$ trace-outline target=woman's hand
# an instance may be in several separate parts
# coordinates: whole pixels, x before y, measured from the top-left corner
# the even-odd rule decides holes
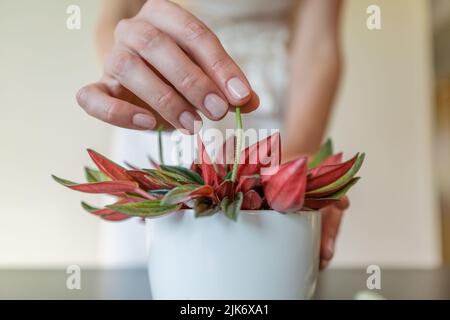
[[[249,112],[257,108],[259,101],[242,71],[226,52],[215,34],[194,16],[172,2],[163,0],[149,0],[135,17],[120,21],[115,30],[115,44],[105,63],[103,77],[97,82],[82,88],[77,95],[78,104],[90,115],[111,124],[121,127],[144,130],[155,129],[159,123],[168,124],[187,133],[192,134],[200,129],[200,125],[194,127],[194,120],[201,124],[200,111],[211,120],[218,120],[224,117],[229,110],[229,105],[241,105],[243,112]]]
[[[335,248],[335,243],[341,222],[344,211],[348,208],[350,204],[348,197],[344,197],[341,201],[334,205],[326,207],[321,210],[322,216],[322,234],[321,238],[320,261],[320,269],[322,270],[326,268],[333,257]]]

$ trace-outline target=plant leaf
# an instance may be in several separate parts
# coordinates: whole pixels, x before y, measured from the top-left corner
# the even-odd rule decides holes
[[[348,170],[345,174],[335,181],[323,187],[310,191],[306,192],[307,197],[312,196],[320,196],[324,194],[329,194],[337,191],[346,185],[354,177],[361,167],[365,157],[365,153],[361,153],[358,157],[354,163],[350,170]]]
[[[203,217],[210,216],[216,213],[220,210],[220,207],[216,205],[208,198],[197,198],[194,203],[194,207],[195,217]]]
[[[160,185],[154,182],[154,181],[149,175],[146,171],[138,170],[127,170],[127,174],[137,182],[142,189],[147,190],[160,189]]]
[[[240,164],[238,164],[238,169],[237,176],[260,174],[261,168],[279,166],[281,162],[281,141],[279,131],[261,140],[243,150],[240,157]]]
[[[84,168],[85,172],[85,176],[86,180],[90,183],[106,181],[110,180],[106,175],[99,170],[94,169],[89,167],[86,167]]]
[[[154,196],[157,197],[161,197],[168,193],[171,190],[167,189],[153,189],[155,190],[150,190],[149,193]]]
[[[230,180],[224,180],[220,185],[215,188],[215,193],[217,197],[220,201],[226,197],[232,197],[234,194],[234,183]]]
[[[90,205],[83,201],[81,203],[82,208],[87,211],[87,212],[92,213],[96,211],[100,210],[100,208],[94,207]]]
[[[308,167],[309,168],[313,168],[317,167],[320,163],[333,154],[333,146],[332,141],[331,139],[327,139],[327,140],[321,147],[318,152],[314,155],[313,159],[309,162]]]
[[[358,177],[354,177],[348,184],[341,189],[335,193],[326,197],[327,198],[306,198],[305,201],[304,206],[308,208],[317,210],[322,208],[333,204],[339,201],[345,196],[348,191],[360,178]]]
[[[95,150],[87,149],[88,152],[91,158],[98,168],[101,171],[107,176],[113,180],[131,181],[132,179],[126,174],[126,169],[115,163],[104,156],[94,151]]]
[[[324,160],[320,163],[321,166],[328,165],[333,165],[338,164],[342,162],[343,153],[341,152],[338,153],[333,155],[331,155]]]
[[[218,185],[218,177],[214,167],[214,165],[210,158],[200,137],[200,135],[197,135],[197,140],[199,156],[201,163],[202,176],[204,181],[204,184],[212,186],[214,186]]]
[[[179,166],[178,166],[161,165],[160,168],[166,172],[170,172],[178,175],[184,177],[186,182],[203,185],[204,184],[205,184],[202,177],[196,172],[190,169]]]
[[[230,219],[236,221],[238,216],[239,211],[240,211],[243,199],[243,193],[241,192],[237,192],[235,200],[230,199],[232,198],[226,197],[224,198],[221,203],[221,208],[224,214]]]
[[[215,162],[217,166],[217,173],[220,179],[224,179],[229,174],[228,180],[229,178],[230,180],[232,172],[228,170],[234,162],[234,155],[236,147],[236,138],[235,133],[227,138],[224,142],[222,146],[218,151],[218,154],[216,155]]]
[[[297,212],[302,209],[306,188],[307,158],[303,157],[296,160],[291,161],[280,166],[279,170],[268,179],[264,184],[264,195],[270,207],[277,211],[285,213],[290,212]]]
[[[155,161],[149,154],[147,157],[150,163],[153,167],[153,168],[158,169],[159,169],[160,166],[157,161]]]
[[[167,205],[171,205],[185,202],[201,197],[205,197],[212,198],[214,195],[214,191],[212,187],[208,185],[203,185],[203,186],[191,184],[186,184],[188,185],[183,185],[175,188],[171,190],[165,195],[161,201],[162,204]]]
[[[181,185],[178,181],[166,174],[162,171],[158,169],[143,169],[147,174],[146,179],[150,180],[152,183],[159,186],[159,188],[166,188],[171,189],[177,186]]]
[[[244,193],[242,205],[242,209],[251,210],[257,210],[261,209],[263,202],[263,200],[259,194],[254,190],[247,191],[249,192]]]
[[[328,165],[322,166],[321,164],[318,168],[313,169],[316,175],[311,178],[307,180],[307,187],[306,191],[314,190],[323,187],[332,183],[347,173],[354,165],[358,158],[359,154],[356,154],[353,158],[343,163],[335,165]]]
[[[246,176],[241,176],[238,181],[238,184],[236,188],[236,192],[242,191],[244,193],[260,185],[261,184],[260,177],[259,175],[255,174],[256,175]]]
[[[147,201],[137,202],[131,203],[110,205],[106,207],[111,209],[130,216],[147,217],[154,217],[177,211],[181,209],[182,205],[163,205],[160,200],[151,200]]]
[[[74,182],[57,177],[52,175],[53,179],[57,182],[65,186],[77,191],[89,193],[99,193],[112,194],[126,192],[136,193],[139,189],[137,183],[130,181],[105,181],[93,183],[78,184]]]

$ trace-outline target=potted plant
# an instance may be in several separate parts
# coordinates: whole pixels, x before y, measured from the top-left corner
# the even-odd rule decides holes
[[[145,218],[149,245],[149,260],[148,267],[152,296],[158,299],[299,299],[310,298],[314,291],[318,270],[320,239],[320,215],[318,210],[340,200],[359,178],[355,176],[364,161],[364,154],[357,154],[349,160],[342,162],[342,153],[333,154],[332,142],[328,140],[314,157],[302,157],[286,163],[280,163],[280,138],[278,133],[268,137],[242,150],[242,124],[239,107],[236,111],[238,133],[231,141],[235,146],[231,165],[220,158],[226,158],[226,151],[220,153],[214,162],[210,159],[200,138],[198,138],[198,162],[194,162],[190,168],[166,165],[152,161],[153,169],[124,168],[92,150],[87,150],[98,169],[85,168],[87,183],[79,184],[53,176],[56,181],[73,190],[90,193],[103,193],[118,197],[116,202],[103,208],[96,208],[82,201],[82,207],[89,212],[109,221],[118,221],[134,217]]]

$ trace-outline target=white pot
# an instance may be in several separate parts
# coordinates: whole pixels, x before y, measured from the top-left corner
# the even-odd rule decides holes
[[[195,218],[192,209],[153,219],[146,219],[146,231],[148,239],[149,251],[148,268],[152,299],[309,299],[314,293],[318,272],[320,241],[320,214],[316,212],[302,212],[298,214],[281,214],[271,210],[251,211],[241,211],[236,222],[230,220],[220,213],[207,217]]]

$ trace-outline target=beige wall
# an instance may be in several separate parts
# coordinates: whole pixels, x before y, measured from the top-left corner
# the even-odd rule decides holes
[[[98,76],[91,36],[97,11],[96,1],[66,1],[56,0],[34,1],[17,0],[0,2],[0,95],[2,104],[0,122],[1,168],[0,199],[0,267],[9,266],[67,265],[71,263],[90,265],[98,263],[97,245],[98,222],[79,209],[80,194],[65,191],[50,179],[51,172],[77,181],[82,179],[81,164],[89,162],[83,148],[92,147],[104,152],[108,150],[110,129],[105,125],[88,117],[75,106],[74,94],[80,86]],[[428,32],[428,9],[425,0],[349,0],[345,17],[345,41],[347,57],[347,68],[331,132],[338,146],[350,154],[359,150],[367,151],[367,163],[361,174],[365,177],[352,193],[353,206],[345,220],[334,265],[358,265],[372,263],[390,265],[428,266],[439,264],[439,239],[431,176],[430,131],[430,38]],[[365,26],[365,8],[374,2],[382,6],[383,30],[369,32]],[[82,7],[82,30],[70,31],[65,28],[66,6],[74,2]]]
[[[352,206],[343,224],[335,265],[352,265],[356,263],[407,266],[433,266],[440,263],[440,238],[434,186],[431,154],[432,128],[432,82],[431,40],[428,1],[424,0],[355,0],[348,1],[344,29],[347,67],[331,133],[338,145],[348,151],[366,150],[367,160],[361,172],[363,178],[360,185],[351,192]],[[370,31],[365,27],[366,9],[369,4],[380,4],[382,15],[382,30]]]
[[[82,176],[82,164],[88,162],[84,150],[88,146],[102,150],[107,150],[109,128],[87,116],[76,107],[74,96],[78,88],[84,83],[98,76],[91,36],[97,9],[96,1],[66,1],[56,0],[34,1],[16,0],[0,2],[0,90],[1,104],[0,127],[1,165],[2,171],[0,187],[0,266],[28,266],[76,263],[83,264],[93,264],[97,262],[97,221],[81,211],[79,205],[80,195],[62,189],[51,180],[50,174],[55,173],[61,176],[81,180]],[[82,28],[78,31],[69,31],[66,27],[66,7],[74,2],[82,6]]]

